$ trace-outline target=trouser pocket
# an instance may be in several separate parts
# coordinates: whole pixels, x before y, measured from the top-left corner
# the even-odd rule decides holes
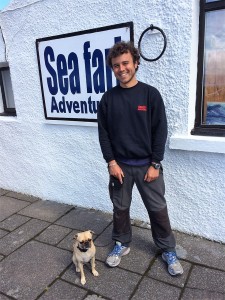
[[[131,231],[130,224],[130,218],[129,211],[130,209],[129,200],[127,204],[127,199],[124,199],[124,193],[123,189],[125,188],[124,183],[122,185],[120,182],[116,177],[112,176],[110,176],[109,185],[109,192],[111,200],[113,204],[113,235],[118,237],[119,236],[127,233]]]
[[[115,196],[118,200],[118,198],[122,198],[122,190],[123,184],[120,183],[119,179],[118,179],[115,177],[111,175],[110,174],[109,185],[109,193],[111,201],[114,202],[113,198],[114,200]]]

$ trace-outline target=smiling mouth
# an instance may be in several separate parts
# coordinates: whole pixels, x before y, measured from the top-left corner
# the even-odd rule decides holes
[[[130,74],[126,73],[121,73],[123,74],[119,74],[120,79],[121,78],[124,78],[128,76]]]

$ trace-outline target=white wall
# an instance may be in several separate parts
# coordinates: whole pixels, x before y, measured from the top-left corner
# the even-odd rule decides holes
[[[142,61],[138,74],[138,79],[157,87],[161,91],[166,105],[169,127],[169,135],[164,162],[166,193],[171,221],[173,228],[181,231],[198,235],[218,241],[225,242],[225,230],[224,226],[225,204],[224,186],[225,178],[225,155],[221,153],[212,153],[197,151],[176,150],[169,146],[173,136],[180,135],[187,137],[194,123],[195,92],[198,32],[198,0],[181,0],[123,1],[83,0],[79,1],[65,0],[14,0],[0,15],[0,23],[6,43],[6,56],[10,66],[17,117],[0,117],[0,187],[48,199],[111,212],[112,208],[107,189],[108,178],[106,166],[100,151],[96,126],[79,126],[65,122],[58,125],[46,123],[44,115],[35,44],[36,39],[44,37],[101,27],[130,21],[134,21],[134,37],[136,46],[141,33],[151,24],[161,27],[166,34],[168,41],[167,49],[161,59],[153,63]],[[135,188],[131,213],[132,217],[146,221],[148,218],[139,195]],[[2,53],[4,48],[0,40],[0,58],[4,60]]]

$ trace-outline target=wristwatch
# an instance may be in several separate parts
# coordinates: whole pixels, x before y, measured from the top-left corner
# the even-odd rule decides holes
[[[161,164],[159,163],[152,162],[151,165],[152,166],[156,169],[159,170],[161,166]]]

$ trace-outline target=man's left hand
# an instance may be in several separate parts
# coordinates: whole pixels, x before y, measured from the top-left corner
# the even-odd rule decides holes
[[[154,168],[153,166],[150,166],[146,174],[145,173],[144,181],[150,182],[156,180],[159,176],[159,170]]]

